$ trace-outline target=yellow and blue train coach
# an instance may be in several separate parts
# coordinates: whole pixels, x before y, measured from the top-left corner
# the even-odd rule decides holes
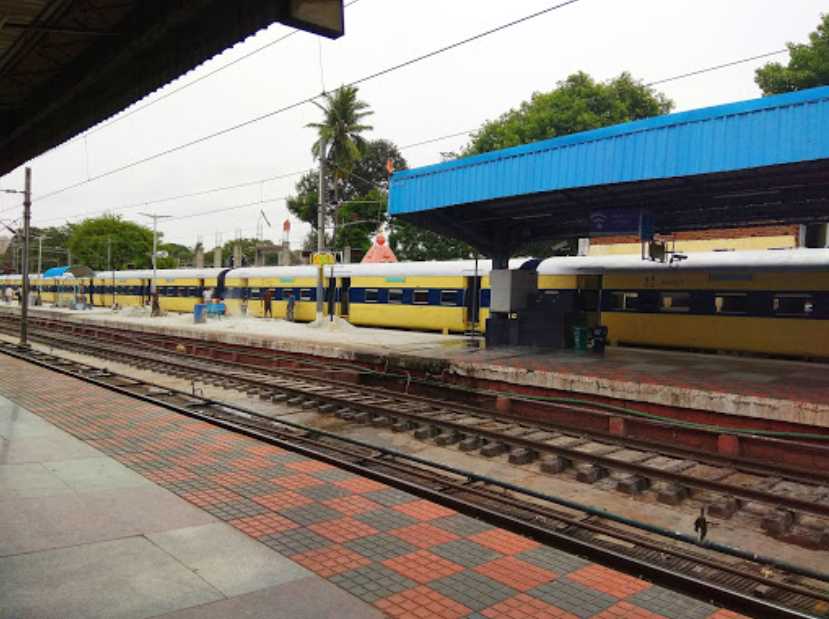
[[[595,305],[595,321],[607,325],[610,344],[707,351],[729,351],[791,357],[829,358],[829,248],[739,252],[713,252],[688,254],[681,260],[666,264],[640,260],[638,256],[559,258],[546,260],[539,266],[539,282],[544,281],[545,274],[578,276],[581,308],[587,315]],[[594,302],[591,288],[595,288],[598,297]]]
[[[271,292],[271,317],[276,318],[287,318],[288,297],[292,296],[295,302],[294,311],[295,320],[308,322],[314,320],[316,315],[316,291],[318,275],[317,268],[309,266],[284,267],[257,267],[233,269],[227,272],[221,292],[229,313],[235,315],[244,314],[259,317],[265,316],[265,304],[264,299],[267,291]],[[335,291],[333,282],[326,282],[325,292],[328,302]],[[330,267],[326,267],[326,273],[330,272]]]

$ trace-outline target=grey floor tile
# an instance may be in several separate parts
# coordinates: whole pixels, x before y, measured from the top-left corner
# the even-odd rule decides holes
[[[238,595],[311,575],[307,570],[249,537],[224,522],[185,528],[147,536],[150,540],[185,565],[198,573],[203,579],[228,596]]]
[[[164,615],[156,619],[225,619],[234,618],[257,619],[382,619],[383,614],[376,609],[336,586],[316,576],[313,576],[285,584],[201,606]]]
[[[221,599],[222,594],[166,553],[141,536],[34,553],[0,559],[0,619],[17,619],[24,617],[67,619],[99,617],[127,619],[148,617]]]

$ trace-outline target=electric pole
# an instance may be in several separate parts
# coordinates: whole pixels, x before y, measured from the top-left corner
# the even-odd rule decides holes
[[[24,348],[28,348],[28,314],[29,292],[30,288],[29,283],[29,244],[31,209],[31,168],[26,166],[25,171],[24,202],[23,241],[22,272],[22,295],[21,312],[20,347]]]
[[[42,274],[42,243],[43,237],[39,235],[38,240],[38,274]]]
[[[318,269],[318,278],[316,294],[316,317],[317,321],[321,326],[324,316],[324,266],[322,262],[322,257],[325,247],[325,209],[327,204],[326,187],[326,159],[327,143],[322,137],[320,140],[319,171],[319,180],[318,193],[319,191],[317,224],[318,228],[317,239]]]
[[[151,214],[145,213],[139,213],[139,214],[153,219],[153,239],[152,262],[153,274],[151,286],[151,294],[155,293],[157,288],[156,284],[157,274],[157,224],[158,220],[173,217],[168,215]]]

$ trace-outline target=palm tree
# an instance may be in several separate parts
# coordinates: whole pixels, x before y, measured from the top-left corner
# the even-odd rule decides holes
[[[343,181],[351,175],[356,162],[363,158],[367,142],[361,134],[374,128],[363,123],[364,119],[373,114],[367,103],[358,99],[358,88],[353,86],[342,86],[331,93],[324,93],[323,103],[313,102],[323,112],[324,120],[318,123],[309,123],[306,127],[317,129],[319,137],[312,146],[312,153],[315,159],[325,158],[330,178],[334,181],[335,203],[339,200],[339,181]],[[325,142],[327,152],[321,152]]]

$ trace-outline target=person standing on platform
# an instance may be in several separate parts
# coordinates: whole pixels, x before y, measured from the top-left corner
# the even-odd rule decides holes
[[[294,322],[295,300],[292,291],[288,291],[287,295],[287,302],[286,319],[291,322]]]
[[[273,294],[271,290],[269,289],[265,291],[265,292],[262,298],[263,306],[263,316],[272,318],[272,298]]]
[[[13,300],[14,294],[14,293],[13,289],[9,286],[7,286],[4,291],[4,295],[5,301],[7,304],[11,304]]]
[[[703,506],[700,510],[700,514],[698,518],[694,521],[694,530],[698,533],[700,542],[704,542],[707,535],[708,529],[708,524],[707,520],[705,516],[705,509]]]
[[[156,291],[152,294],[151,309],[151,317],[157,317],[161,315],[159,295],[158,291]]]
[[[212,294],[211,295],[211,291],[209,288],[205,287],[202,294],[203,299],[203,303],[206,305],[210,303]]]

